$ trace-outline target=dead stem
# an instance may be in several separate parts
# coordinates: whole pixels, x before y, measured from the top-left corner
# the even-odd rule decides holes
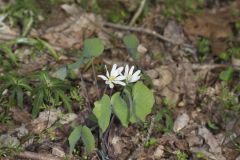
[[[85,82],[82,75],[81,70],[79,70],[79,73],[81,81],[81,85],[83,88],[85,95],[88,105],[88,110],[91,111],[90,99],[89,98],[88,91],[87,91]]]
[[[100,94],[99,90],[98,81],[97,80],[95,67],[93,63],[93,59],[91,62],[93,72],[94,80],[96,82],[94,82],[96,86],[97,91],[97,95],[98,99],[100,98]]]
[[[134,15],[129,24],[129,26],[133,26],[136,22],[138,18],[141,14],[143,10],[146,3],[146,0],[142,0],[139,7],[137,11]]]
[[[62,158],[59,158],[50,154],[37,153],[33,152],[26,151],[19,153],[17,156],[17,157],[29,159],[36,160],[59,160]]]

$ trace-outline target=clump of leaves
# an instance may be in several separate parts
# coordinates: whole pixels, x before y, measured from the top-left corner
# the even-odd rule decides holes
[[[20,24],[21,26],[22,31],[21,35],[24,36],[28,35],[27,34],[30,30],[34,22],[38,17],[37,16],[43,13],[39,5],[36,0],[30,0],[32,1],[24,0],[16,0],[7,10],[7,18],[5,19],[8,19],[11,25],[15,25]]]
[[[200,61],[204,61],[206,59],[210,52],[211,47],[211,43],[210,40],[209,40],[205,38],[201,38],[203,39],[199,39],[197,42],[197,50],[199,55]]]
[[[177,160],[187,160],[188,159],[188,155],[184,152],[179,150],[177,150],[176,153]]]
[[[240,111],[240,106],[237,94],[230,90],[228,86],[225,84],[223,84],[221,90],[219,98],[220,101],[226,109],[228,109],[236,111]]]
[[[9,106],[14,106],[16,105],[22,108],[23,108],[24,94],[27,91],[31,91],[32,89],[29,85],[27,80],[24,78],[19,77],[15,75],[8,74],[1,77],[0,78],[1,85],[0,86],[0,94],[3,94],[4,91],[7,91],[7,97],[9,97]]]
[[[240,59],[240,47],[233,47],[231,48],[230,48],[226,51],[221,53],[219,56],[219,58],[226,61],[227,60],[228,60],[233,56],[235,58]]]
[[[55,107],[61,105],[63,102],[64,107],[70,112],[72,111],[71,103],[71,99],[65,94],[65,92],[70,90],[71,88],[71,86],[62,80],[56,78],[50,77],[48,73],[43,71],[38,74],[34,76],[38,81],[33,91],[33,95],[34,97],[32,113],[33,117],[36,117],[38,114],[42,106],[43,107],[45,105],[49,105]]]

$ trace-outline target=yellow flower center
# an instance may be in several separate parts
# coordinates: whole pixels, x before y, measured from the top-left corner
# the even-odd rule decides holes
[[[109,82],[110,80],[111,82],[115,80],[116,77],[114,76],[110,76],[109,78]]]

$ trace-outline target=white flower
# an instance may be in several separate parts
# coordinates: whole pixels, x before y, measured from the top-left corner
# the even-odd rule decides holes
[[[125,69],[124,76],[127,84],[128,83],[132,83],[138,81],[140,79],[140,75],[141,71],[139,70],[138,70],[134,73],[133,74],[134,66],[131,67],[129,71],[129,66],[127,65],[126,64]]]
[[[114,64],[111,70],[110,75],[107,69],[106,65],[105,64],[106,72],[106,76],[104,75],[99,75],[97,76],[101,78],[106,81],[104,82],[109,85],[110,88],[113,88],[114,86],[114,84],[119,84],[123,86],[127,85],[123,82],[121,81],[125,79],[125,75],[124,77],[121,73],[123,71],[123,67],[119,67],[118,69],[116,64]]]

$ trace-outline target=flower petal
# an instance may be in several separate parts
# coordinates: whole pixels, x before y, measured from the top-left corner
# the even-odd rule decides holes
[[[125,68],[124,76],[127,76],[129,71],[129,65],[126,65]]]
[[[118,84],[124,86],[126,85],[124,82],[115,80],[114,79],[113,83]]]
[[[137,70],[132,76],[132,77],[136,76],[140,76],[139,75],[141,72],[141,70]]]
[[[107,69],[107,66],[105,64],[106,73],[107,77],[109,77],[109,73]]]
[[[114,86],[113,82],[112,84],[111,82],[109,85],[110,88],[113,88]]]
[[[122,72],[124,68],[125,67],[120,67],[116,70],[118,70],[118,75],[121,74],[122,74]]]
[[[110,75],[113,76],[116,72],[117,68],[117,64],[114,64],[111,70],[111,71]]]
[[[114,80],[118,81],[125,80],[126,77],[124,76],[119,76],[114,79]]]
[[[101,78],[106,81],[109,79],[105,76],[103,75],[99,75],[97,76]]]
[[[130,81],[132,83],[138,81],[140,78],[140,76],[134,76],[136,77],[132,77]]]
[[[133,74],[134,66],[132,66],[128,74],[128,75],[132,75]]]

